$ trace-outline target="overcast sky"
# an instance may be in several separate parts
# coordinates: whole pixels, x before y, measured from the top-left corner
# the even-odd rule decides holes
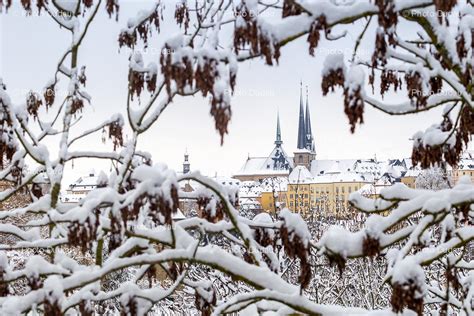
[[[321,93],[321,69],[325,56],[339,51],[350,57],[353,42],[361,25],[348,26],[346,39],[337,43],[322,41],[315,57],[309,56],[305,37],[290,44],[282,49],[282,57],[278,66],[266,66],[261,59],[240,63],[236,94],[232,101],[232,120],[223,147],[209,112],[210,106],[200,95],[175,99],[152,129],[148,131],[140,141],[140,148],[152,153],[154,162],[163,162],[180,171],[185,149],[190,153],[191,169],[199,169],[206,174],[231,175],[239,169],[248,156],[266,156],[272,151],[275,135],[277,111],[280,111],[283,145],[287,153],[292,153],[296,146],[299,99],[299,82],[309,86],[309,95],[312,124],[318,158],[371,158],[375,155],[381,159],[410,156],[411,150],[410,138],[416,131],[427,128],[429,124],[439,120],[439,112],[403,117],[391,117],[366,106],[365,115],[365,124],[357,127],[355,135],[350,133],[348,122],[343,111],[343,102],[340,90],[324,98]],[[47,16],[25,18],[22,10],[13,8],[8,15],[0,14],[0,76],[6,84],[14,102],[24,102],[26,92],[30,90],[40,91],[52,77],[56,61],[69,43],[68,31],[62,30]],[[117,39],[119,32],[130,16],[134,16],[140,8],[150,8],[151,1],[122,1],[119,22],[109,19],[104,9],[100,10],[80,50],[79,64],[87,66],[87,91],[92,97],[92,104],[84,109],[83,118],[77,126],[80,130],[90,127],[117,112],[125,113],[129,49],[119,51]],[[162,32],[151,39],[151,49],[144,56],[145,62],[154,61],[159,64],[159,48],[164,38],[176,31],[172,10],[167,10]],[[104,162],[85,163],[76,162],[72,171],[67,174],[66,182],[92,168],[109,171],[110,165]],[[99,136],[89,141],[78,143],[76,149],[98,150],[104,146],[109,150],[112,146],[110,142],[103,146]],[[368,51],[373,41],[372,34],[361,47],[361,52]],[[402,98],[393,94],[385,98],[394,103]],[[57,151],[57,143],[51,142],[51,151]]]

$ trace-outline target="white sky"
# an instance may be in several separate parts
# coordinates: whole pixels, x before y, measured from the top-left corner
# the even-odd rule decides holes
[[[350,44],[355,38],[361,25],[350,25],[345,40],[337,43],[322,41],[314,58],[309,55],[305,36],[283,48],[279,66],[267,67],[261,59],[239,64],[237,91],[232,103],[233,114],[229,132],[221,148],[219,134],[214,129],[214,122],[209,113],[210,105],[199,94],[194,97],[176,98],[152,129],[142,136],[139,148],[152,153],[154,162],[163,162],[180,171],[186,147],[190,155],[191,169],[199,169],[206,174],[230,175],[239,169],[249,154],[253,156],[266,156],[272,151],[275,134],[277,109],[279,109],[285,151],[292,153],[296,146],[299,99],[299,80],[309,86],[312,126],[316,144],[317,158],[371,158],[376,154],[379,159],[411,156],[411,144],[409,139],[414,133],[440,120],[439,111],[406,117],[391,117],[366,106],[364,125],[357,127],[355,135],[350,133],[347,119],[343,111],[342,90],[323,98],[321,91],[321,69],[325,56],[341,50],[348,58],[352,52]],[[25,18],[22,10],[14,8],[6,15],[0,13],[0,76],[6,84],[14,103],[24,102],[26,92],[30,90],[40,91],[52,77],[56,62],[69,42],[68,31],[61,30],[47,15]],[[76,126],[82,130],[91,127],[116,112],[125,113],[129,50],[123,49],[119,52],[117,38],[120,30],[126,23],[128,17],[135,15],[138,9],[150,7],[151,1],[122,1],[119,22],[109,19],[103,7],[93,23],[79,54],[79,64],[87,66],[87,91],[93,98],[92,105],[85,108],[81,122]],[[154,61],[159,65],[159,48],[164,38],[175,32],[172,10],[167,10],[162,32],[151,39],[152,50],[144,56],[145,62]],[[92,168],[108,171],[111,164],[103,162],[83,163],[76,161],[73,171],[68,171],[64,181],[69,182]],[[101,144],[99,136],[77,144],[76,149],[87,150],[112,149],[111,143]],[[360,49],[364,53],[373,42],[373,33],[368,33],[369,37]],[[402,98],[393,94],[385,98],[394,103]],[[57,143],[51,142],[51,152],[57,151]],[[169,2],[168,9],[174,6]]]

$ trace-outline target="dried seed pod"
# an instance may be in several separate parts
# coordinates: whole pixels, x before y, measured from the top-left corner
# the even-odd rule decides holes
[[[230,105],[225,103],[222,96],[217,98],[215,96],[211,100],[211,109],[210,114],[214,117],[215,125],[216,130],[218,131],[221,137],[221,146],[224,140],[224,135],[228,133],[228,124],[230,120],[231,116],[231,109]]]
[[[45,88],[44,91],[43,96],[45,101],[46,109],[51,106],[53,105],[55,98],[55,87],[54,83]]]
[[[144,73],[136,71],[130,68],[129,73],[128,79],[129,81],[129,89],[131,97],[131,100],[133,100],[135,93],[139,99],[141,94],[141,93],[144,87],[145,81],[144,79],[145,77]]]
[[[51,296],[48,296],[44,303],[44,313],[45,315],[58,316],[63,316],[64,314],[62,311],[62,309],[58,300]]]
[[[158,4],[153,12],[146,17],[140,20],[138,24],[129,25],[127,29],[122,31],[119,35],[118,41],[119,43],[119,47],[126,46],[132,49],[136,44],[139,37],[146,45],[148,43],[148,39],[152,32],[152,25],[159,34],[160,30],[160,20],[162,19],[160,15],[161,6],[162,5]],[[116,8],[118,16],[118,4],[116,4],[116,1],[108,0],[107,9],[110,15]]]
[[[36,120],[38,116],[38,111],[41,106],[42,106],[43,102],[38,94],[31,91],[30,91],[27,96],[26,102],[27,108],[28,113],[33,116],[34,120]]]
[[[327,24],[325,15],[320,15],[311,25],[308,35],[307,41],[309,44],[309,52],[311,56],[314,56],[314,52],[315,48],[317,48],[320,38],[320,31],[324,29],[327,33]]]
[[[406,88],[408,92],[408,96],[411,101],[415,104],[417,109],[426,107],[427,103],[428,95],[425,94],[423,88],[423,81],[422,77],[420,73],[416,71],[410,72],[405,75]]]
[[[441,93],[442,87],[443,82],[441,78],[442,77],[436,76],[435,77],[431,77],[429,82],[431,90],[431,94]]]
[[[83,100],[79,97],[75,96],[72,96],[70,100],[71,107],[70,109],[70,113],[74,115],[75,114],[82,111],[84,104]]]
[[[84,66],[82,66],[79,73],[78,77],[78,81],[85,87],[87,78],[85,72],[86,67]]]
[[[282,17],[284,18],[290,16],[299,15],[303,12],[300,6],[294,1],[296,0],[284,0],[282,12]]]
[[[410,309],[417,313],[417,315],[423,315],[423,291],[415,281],[410,279],[403,283],[398,283],[393,284],[392,289],[391,302],[392,308],[395,313],[401,313],[406,308]]]
[[[354,90],[345,87],[344,94],[344,111],[349,120],[351,126],[350,130],[354,134],[356,123],[363,124],[364,101],[361,92],[361,88],[359,87]]]
[[[332,69],[328,72],[324,74],[322,79],[321,86],[324,97],[331,89],[331,92],[335,92],[335,87],[339,86],[343,88],[345,79],[344,76],[344,71],[341,67],[336,69]]]
[[[375,0],[375,4],[379,10],[378,19],[378,23],[384,30],[386,34],[388,34],[389,43],[394,46],[395,45],[394,34],[395,28],[398,22],[398,12],[395,11],[395,5],[392,1],[382,0]]]
[[[165,84],[168,95],[172,96],[171,95],[171,85],[174,81],[176,85],[177,93],[184,94],[186,87],[193,87],[194,72],[193,67],[191,61],[187,56],[183,56],[179,62],[173,62],[170,54],[165,52],[174,50],[166,44],[161,54],[160,59],[161,71],[164,77]]]
[[[207,289],[197,288],[195,290],[195,302],[196,308],[200,311],[202,316],[210,316],[212,313],[213,308],[215,305],[217,301],[216,293],[215,293],[214,289],[210,288]]]
[[[171,185],[170,191],[167,193],[156,194],[152,196],[146,196],[149,204],[149,214],[150,216],[156,224],[167,225],[171,225],[172,221],[172,215],[176,213],[179,205],[179,201],[178,192],[176,186]],[[170,199],[167,198],[169,195]]]
[[[7,273],[8,265],[8,259],[4,252],[0,253],[0,297],[4,297],[9,295],[9,286],[7,282],[5,282],[5,274]]]
[[[32,0],[21,0],[21,3],[27,14],[27,15],[31,15],[32,14],[31,1]]]
[[[119,7],[120,7],[118,1],[116,0],[107,0],[106,3],[106,10],[109,15],[109,19],[115,12],[115,16],[117,22],[118,21]]]
[[[287,216],[299,216],[295,214],[288,215],[285,210],[280,213],[280,218],[282,221],[279,232],[284,249],[286,254],[291,258],[299,258],[301,267],[300,271],[299,280],[302,289],[306,288],[309,284],[311,279],[311,266],[309,260],[310,255],[309,244],[305,237],[301,235],[301,231],[292,226],[291,221],[287,223]]]
[[[203,218],[212,223],[214,223],[224,219],[225,211],[225,207],[222,202],[217,200],[214,196],[209,197],[207,196],[202,196],[197,199],[197,204],[199,211],[198,215]]]
[[[189,27],[190,18],[189,15],[189,10],[185,1],[182,2],[177,4],[175,10],[175,19],[177,23],[181,28],[184,25],[184,27],[185,32],[186,34]]]
[[[97,237],[97,231],[99,224],[99,214],[100,212],[97,208],[84,222],[74,221],[69,224],[68,229],[68,243],[73,246],[79,247],[83,253],[85,253],[92,248],[92,244],[96,241]]]
[[[434,3],[436,11],[445,13],[449,13],[457,3],[457,0],[434,0]],[[447,18],[447,14],[437,14],[440,24],[443,20],[442,19],[444,15],[444,17],[446,22],[448,21]]]
[[[94,309],[90,301],[82,300],[79,304],[79,312],[81,316],[93,316],[94,314]]]
[[[123,122],[122,120],[118,120],[109,124],[109,132],[108,136],[110,140],[111,138],[113,143],[114,148],[114,152],[119,146],[123,146],[123,129],[122,131]]]
[[[239,50],[246,49],[249,45],[251,54],[257,56],[262,55],[265,59],[267,65],[273,65],[273,58],[277,63],[280,55],[280,44],[275,40],[266,32],[261,32],[257,23],[256,17],[249,9],[243,1],[237,8],[235,13],[237,17],[238,23],[236,21],[236,26],[234,29],[234,50],[238,53]]]
[[[379,65],[384,66],[386,65],[387,61],[387,44],[386,42],[384,33],[382,29],[378,29],[377,32],[375,44],[374,52],[372,56],[372,67],[375,68]]]
[[[381,249],[379,240],[369,235],[366,235],[363,240],[362,247],[364,255],[369,256],[375,256],[379,254]]]
[[[401,81],[393,70],[388,70],[388,71],[384,69],[381,73],[380,78],[380,92],[383,98],[384,94],[389,90],[392,85],[394,86],[394,90],[395,92],[400,88],[401,90]]]
[[[3,1],[4,0],[0,0],[0,14],[2,11],[4,6],[5,6],[6,10],[7,13],[9,11],[7,10],[11,7],[12,1],[13,0],[6,0],[6,2],[4,5]]]

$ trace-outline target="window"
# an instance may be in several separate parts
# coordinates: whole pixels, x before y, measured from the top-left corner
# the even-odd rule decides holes
[[[293,194],[290,194],[290,198],[293,198]]]
[[[348,193],[351,193],[352,191],[352,189],[349,185],[348,189]]]
[[[290,207],[293,207],[293,202],[290,202]]]
[[[299,155],[299,161],[300,163],[303,162],[303,155]]]
[[[343,193],[345,192],[345,191],[343,186],[341,189],[342,194]]]
[[[306,194],[303,196],[307,199],[308,198],[308,194]]]

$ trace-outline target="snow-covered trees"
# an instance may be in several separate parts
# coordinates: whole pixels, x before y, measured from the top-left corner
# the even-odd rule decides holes
[[[118,14],[118,0],[25,1],[20,4],[29,14],[33,11],[48,15],[71,37],[68,48],[63,52],[43,90],[29,92],[21,104],[12,104],[7,82],[0,81],[0,152],[2,167],[0,178],[10,182],[12,187],[0,193],[0,201],[7,200],[20,190],[29,189],[40,174],[49,180],[51,187],[46,194],[31,194],[32,202],[25,206],[1,212],[0,234],[14,237],[13,242],[0,244],[0,314],[14,314],[35,311],[53,315],[69,313],[87,315],[104,309],[110,301],[120,302],[119,310],[126,315],[141,315],[157,308],[178,292],[186,291],[195,297],[195,308],[205,315],[236,312],[245,309],[250,315],[270,309],[283,313],[328,314],[367,313],[362,307],[321,304],[312,300],[307,291],[314,284],[314,258],[323,256],[343,271],[349,259],[381,256],[387,267],[386,281],[391,287],[391,306],[394,313],[409,309],[420,315],[426,310],[472,314],[474,293],[472,256],[474,187],[464,181],[453,188],[437,191],[413,190],[400,185],[382,191],[379,199],[373,201],[354,193],[350,203],[370,215],[364,228],[355,233],[338,226],[332,227],[319,238],[314,238],[302,218],[283,209],[275,221],[250,220],[239,216],[238,199],[235,193],[196,173],[179,175],[162,164],[153,164],[151,155],[138,150],[138,140],[156,123],[175,97],[199,94],[210,99],[210,114],[215,118],[215,126],[223,141],[231,115],[231,94],[236,84],[238,62],[261,57],[268,65],[276,65],[284,53],[282,46],[304,36],[308,43],[308,53],[313,54],[323,38],[334,42],[347,35],[343,28],[352,23],[364,24],[351,56],[332,56],[324,65],[322,90],[325,94],[342,87],[344,108],[353,131],[363,120],[364,107],[368,105],[392,115],[404,115],[445,106],[441,122],[414,136],[413,160],[424,167],[445,162],[454,166],[473,131],[473,49],[474,10],[471,1],[433,1],[425,0],[321,1],[285,0],[270,2],[253,0],[181,1],[175,6],[174,19],[183,32],[165,40],[159,66],[133,49],[140,43],[150,41],[164,19],[163,3],[158,1],[129,21],[119,36],[117,45],[130,47],[128,96],[122,105],[126,118],[117,113],[90,130],[76,132],[77,115],[88,111],[89,103],[93,102],[86,89],[87,69],[81,62],[81,45],[100,9],[104,7],[110,15]],[[68,208],[59,201],[64,167],[73,160],[86,160],[91,158],[112,160],[116,169],[76,207]],[[205,189],[185,196],[197,200],[202,216],[178,221],[173,220],[181,193],[179,183],[191,180],[200,183]],[[101,152],[81,151],[74,147],[77,140],[95,136],[103,129],[112,143],[113,150]],[[377,98],[366,86],[378,83],[382,95],[392,88],[406,94],[407,100],[400,104],[389,104]],[[375,43],[371,57],[367,60],[358,54],[360,42],[371,33]],[[294,278],[286,277],[281,264],[288,258],[295,261]],[[216,277],[234,281],[236,286],[229,290],[216,289]],[[55,92],[61,82],[67,81],[67,94],[60,99]],[[0,10],[6,15],[13,1],[0,1]],[[372,298],[364,308],[379,308],[381,300]],[[59,138],[59,147],[46,147],[45,140]],[[29,254],[21,264],[15,260],[19,250]],[[406,35],[398,27],[404,24],[415,30]],[[54,114],[51,120],[42,117],[43,108]],[[26,158],[34,162],[34,170],[26,171]],[[163,271],[169,282],[160,282],[158,270]],[[122,135],[124,127],[132,131],[127,141]],[[16,218],[29,216],[26,224],[17,223]]]
[[[445,171],[440,168],[430,168],[424,170],[420,172],[415,181],[415,187],[421,189],[436,190],[445,189],[450,187],[450,180],[447,175]]]

